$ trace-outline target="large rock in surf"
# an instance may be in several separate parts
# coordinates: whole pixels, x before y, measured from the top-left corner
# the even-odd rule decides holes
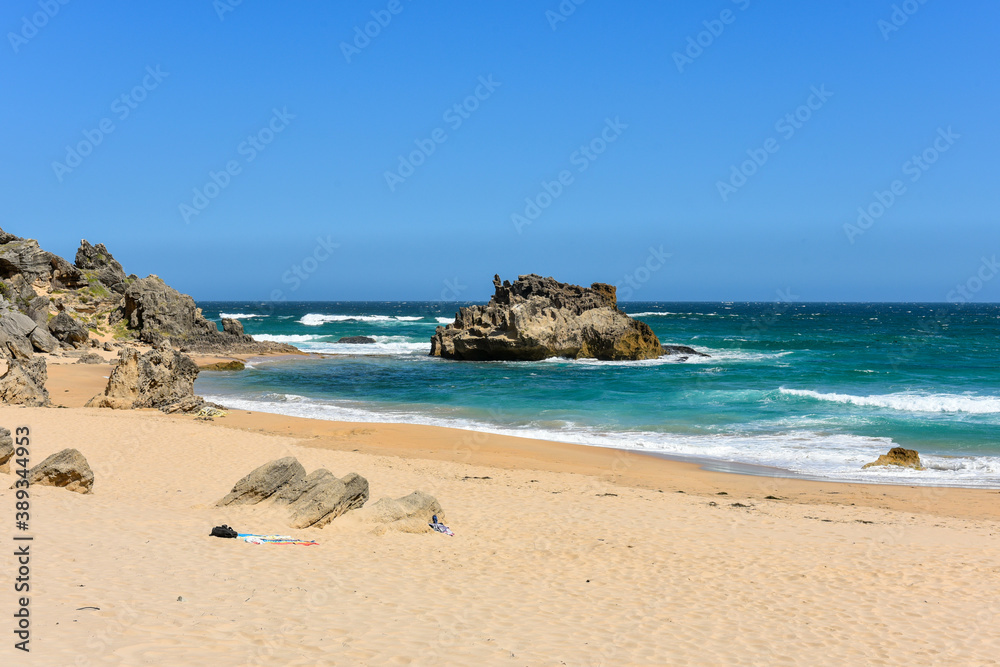
[[[460,360],[538,360],[551,357],[590,358],[605,360],[636,360],[659,358],[663,353],[660,342],[647,324],[633,319],[617,308],[616,287],[596,282],[589,288],[557,282],[552,278],[532,274],[521,276],[512,284],[494,277],[495,294],[486,306],[461,307],[453,324],[438,328],[431,340],[431,355]]]
[[[340,479],[322,467],[307,475],[302,465],[293,457],[286,457],[268,463],[256,469],[235,484],[231,492],[218,502],[217,506],[257,504],[269,500],[276,504],[286,506],[291,511],[290,524],[292,528],[322,527],[347,512],[362,507],[369,497],[369,486],[366,479],[352,472]]]
[[[47,368],[45,360],[39,356],[26,361],[18,359],[9,359],[7,372],[0,376],[0,403],[23,405],[31,407],[46,407],[50,405],[50,398],[45,386],[47,378]]]
[[[86,407],[121,409],[157,408],[168,412],[173,405],[182,404],[185,411],[193,411],[204,405],[204,400],[194,395],[193,385],[199,371],[197,366],[189,357],[165,346],[140,354],[137,348],[127,347],[119,351],[118,364],[111,372],[108,383],[103,393],[96,396],[87,403]]]
[[[91,493],[94,485],[94,474],[85,457],[77,449],[67,448],[48,457],[29,471],[28,480],[30,485],[56,486],[78,493],[85,494]]]
[[[877,466],[897,466],[911,468],[918,470],[924,469],[917,451],[907,449],[900,447],[893,447],[887,454],[881,455],[876,461],[865,464],[862,469]]]

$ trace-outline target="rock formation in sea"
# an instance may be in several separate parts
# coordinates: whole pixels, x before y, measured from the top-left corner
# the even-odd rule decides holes
[[[637,360],[658,358],[664,354],[661,343],[648,325],[628,316],[617,307],[616,287],[596,282],[588,288],[559,282],[552,278],[531,274],[521,276],[513,283],[494,278],[495,294],[487,305],[460,308],[453,324],[438,328],[431,340],[431,355],[460,360],[539,360],[551,357],[592,358],[603,360]]]
[[[900,447],[894,447],[886,454],[880,455],[877,460],[864,465],[862,469],[878,466],[895,466],[911,468],[918,470],[924,469],[917,450],[911,450]]]

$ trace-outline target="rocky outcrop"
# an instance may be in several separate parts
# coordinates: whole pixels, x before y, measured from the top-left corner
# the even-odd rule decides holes
[[[301,464],[293,457],[286,457],[263,465],[236,483],[231,492],[218,502],[217,506],[256,504],[267,500],[285,507],[290,511],[290,525],[294,528],[322,527],[348,511],[362,507],[369,497],[369,487],[366,479],[355,473],[350,473],[340,480],[327,470],[320,468],[307,475]]]
[[[19,274],[29,283],[40,281],[48,284],[57,289],[76,289],[86,286],[86,281],[82,273],[75,267],[62,258],[41,249],[36,240],[20,238],[0,230],[0,278],[9,279]]]
[[[438,515],[439,521],[445,522],[444,513],[438,501],[432,495],[419,491],[415,491],[407,496],[396,499],[386,497],[352,514],[352,520],[365,524],[374,525],[373,533],[380,534],[391,531],[398,532],[418,533],[431,531],[429,525],[434,515]]]
[[[115,259],[104,245],[100,243],[93,247],[85,238],[76,253],[75,260],[75,266],[86,274],[89,273],[107,288],[118,294],[124,294],[126,285],[126,275],[120,263]]]
[[[365,336],[351,336],[340,338],[337,342],[341,344],[373,344],[377,341],[373,338]]]
[[[47,380],[47,368],[45,360],[39,356],[28,360],[12,359],[8,361],[9,366],[7,372],[0,376],[0,403],[33,407],[46,407],[51,404],[48,392],[44,387]]]
[[[878,466],[896,466],[924,470],[918,452],[900,447],[893,447],[887,454],[881,455],[876,461],[865,464],[862,469]]]
[[[214,323],[206,319],[191,297],[168,286],[157,275],[132,281],[125,289],[122,315],[129,329],[136,330],[141,341],[154,345],[167,341],[183,351],[207,353],[299,353],[298,349],[286,344],[255,340],[243,332],[242,325],[236,320],[227,319],[223,323],[225,330],[220,332]]]
[[[615,286],[598,283],[586,288],[531,274],[521,276],[512,284],[494,277],[495,294],[486,306],[461,307],[453,324],[438,328],[431,340],[431,355],[460,360],[538,360],[551,357],[590,358],[605,360],[636,360],[657,358],[663,354],[660,342],[647,324],[630,317],[617,308]]]
[[[14,442],[11,433],[7,428],[0,427],[0,472],[9,472],[10,467],[9,462],[15,453]]]
[[[105,363],[105,359],[101,356],[95,353],[86,353],[81,356],[76,363],[81,364],[101,364]]]
[[[28,480],[30,485],[52,486],[65,488],[70,491],[83,494],[92,493],[94,482],[94,474],[85,457],[76,449],[68,448],[48,457],[29,471]]]
[[[118,364],[111,372],[107,386],[103,393],[91,399],[86,405],[90,407],[119,409],[156,408],[167,411],[172,405],[183,404],[186,411],[198,410],[205,402],[194,394],[193,385],[199,371],[195,363],[186,355],[164,346],[141,355],[136,348],[128,347],[119,351]]]

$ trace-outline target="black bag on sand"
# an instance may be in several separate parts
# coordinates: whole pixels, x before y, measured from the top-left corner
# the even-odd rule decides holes
[[[223,525],[214,527],[209,535],[222,538],[236,538],[238,535],[236,531],[227,525]]]

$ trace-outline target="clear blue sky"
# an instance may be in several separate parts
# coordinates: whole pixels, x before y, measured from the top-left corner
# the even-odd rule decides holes
[[[975,300],[1000,301],[1000,274],[981,265],[1000,251],[1000,70],[1000,4],[990,0],[899,2],[914,13],[895,15],[891,1],[810,2],[749,0],[672,3],[585,1],[558,22],[559,0],[475,3],[386,0],[338,3],[187,0],[165,3],[94,3],[77,0],[8,0],[0,11],[3,155],[0,161],[0,226],[71,257],[81,237],[106,244],[131,273],[155,273],[199,299],[267,299],[276,290],[295,300],[487,298],[493,274],[539,273],[576,283],[634,281],[631,298],[645,300],[775,300],[780,289],[802,300],[942,300],[959,285],[972,285]],[[435,147],[404,179],[386,178],[419,142]],[[231,162],[237,172],[209,201],[194,196]],[[538,197],[547,207],[519,232],[512,215],[534,214],[524,200]],[[768,158],[743,183],[731,170],[753,156]],[[388,23],[368,42],[354,38],[374,16]],[[892,204],[856,230],[859,207],[880,212],[876,192]],[[77,163],[66,149],[91,141],[102,141]],[[590,142],[602,154],[576,152]],[[933,164],[910,162],[926,151]],[[318,237],[339,247],[322,249]]]

